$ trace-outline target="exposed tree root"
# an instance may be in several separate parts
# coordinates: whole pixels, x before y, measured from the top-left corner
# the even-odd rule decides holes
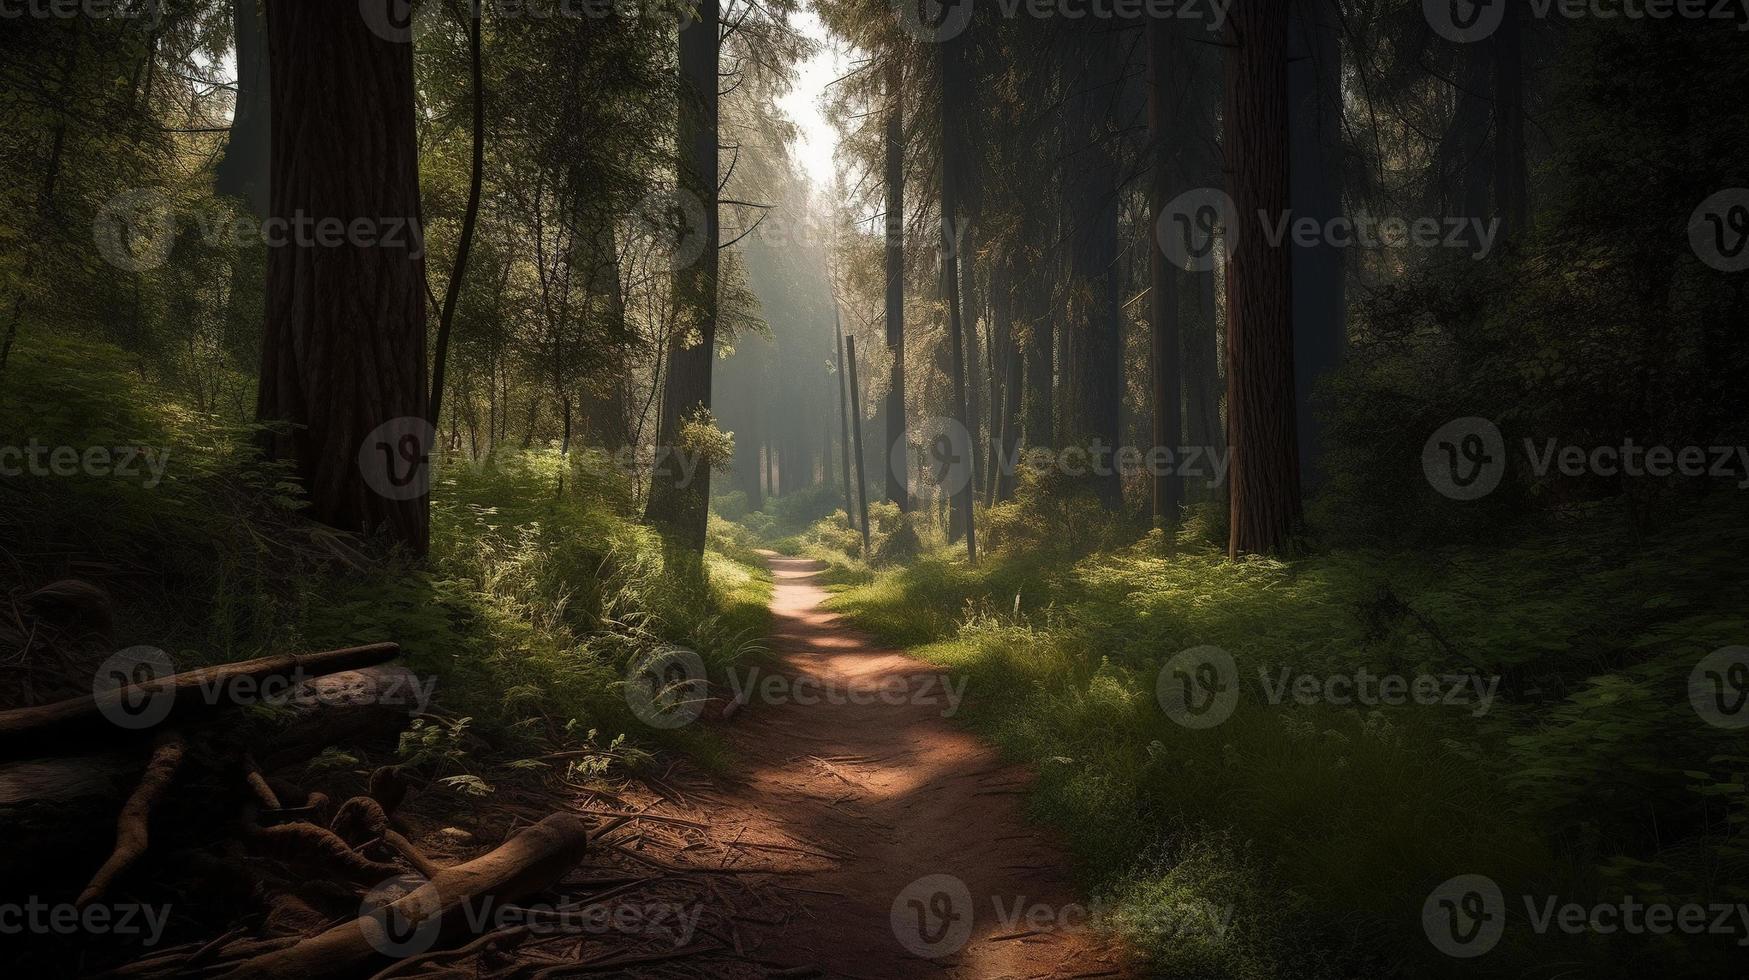
[[[172,781],[184,758],[186,745],[181,735],[173,731],[160,734],[155,742],[151,758],[137,788],[124,806],[118,818],[116,844],[112,853],[76,900],[76,905],[83,908],[104,895],[113,883],[148,847],[150,814]]]
[[[296,980],[349,975],[384,957],[372,943],[372,936],[380,937],[386,920],[415,927],[432,919],[455,919],[464,906],[485,902],[504,904],[549,887],[561,879],[585,854],[589,841],[588,825],[578,815],[559,813],[531,826],[484,856],[442,870],[425,883],[371,915],[351,920],[282,950],[267,953],[239,963],[228,977]]]

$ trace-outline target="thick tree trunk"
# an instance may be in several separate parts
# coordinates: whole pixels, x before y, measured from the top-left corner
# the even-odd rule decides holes
[[[1322,227],[1341,214],[1341,142],[1340,41],[1342,28],[1331,0],[1295,0],[1290,22],[1288,78],[1290,134],[1290,196],[1295,220],[1311,217]],[[1322,434],[1313,400],[1318,382],[1337,367],[1346,341],[1344,250],[1324,240],[1310,246],[1292,245],[1293,316],[1297,436],[1302,477],[1309,488],[1321,478],[1319,460]]]
[[[1157,450],[1174,453],[1182,446],[1181,375],[1179,312],[1179,272],[1162,250],[1159,233],[1164,209],[1174,195],[1171,141],[1182,138],[1173,110],[1175,95],[1172,84],[1170,20],[1155,18],[1148,21],[1148,92],[1150,133],[1152,144],[1149,227],[1157,230],[1148,236],[1150,264],[1150,319],[1153,443]],[[1171,530],[1177,523],[1182,494],[1182,480],[1174,473],[1162,467],[1151,473],[1153,517],[1156,525]]]
[[[1120,276],[1117,245],[1119,201],[1117,166],[1106,125],[1117,102],[1121,63],[1108,38],[1095,32],[1084,40],[1088,70],[1074,99],[1075,138],[1070,168],[1072,221],[1069,302],[1071,335],[1066,362],[1065,443],[1090,453],[1090,484],[1107,508],[1116,511],[1121,505],[1121,480],[1113,463],[1121,438],[1119,427],[1122,395],[1120,304]]]
[[[1501,220],[1501,239],[1509,241],[1526,231],[1528,223],[1528,199],[1524,137],[1524,95],[1521,12],[1516,5],[1507,4],[1503,21],[1492,39],[1496,47],[1495,64],[1495,212]]]
[[[1271,245],[1259,221],[1277,221],[1289,204],[1287,84],[1285,80],[1288,0],[1243,0],[1231,8],[1225,130],[1230,190],[1240,222],[1228,268],[1228,421],[1231,445],[1229,554],[1266,553],[1278,550],[1294,531],[1301,513],[1295,404],[1290,253],[1285,244]]]
[[[1218,349],[1218,323],[1216,313],[1214,274],[1210,271],[1195,274],[1191,279],[1193,294],[1184,304],[1189,314],[1186,328],[1180,331],[1184,342],[1188,410],[1187,421],[1191,443],[1206,453],[1224,450],[1226,443],[1219,402],[1223,390]],[[1225,494],[1225,487],[1209,487],[1205,479],[1196,485],[1201,487],[1200,498],[1210,499]]]
[[[668,355],[668,375],[664,389],[647,518],[685,547],[703,553],[708,523],[710,468],[681,466],[677,457],[682,425],[710,409],[718,307],[718,181],[719,177],[718,120],[719,3],[715,0],[701,0],[697,21],[679,31],[680,101],[678,146],[681,188],[703,204],[705,248],[697,261],[675,271],[673,287],[676,324]]]
[[[595,246],[591,258],[594,282],[589,292],[603,298],[610,339],[604,351],[598,377],[586,380],[583,386],[581,406],[587,431],[592,439],[611,452],[631,443],[632,401],[624,353],[633,339],[626,315],[621,261],[611,217],[604,217],[594,230]]]
[[[270,72],[267,31],[262,15],[261,0],[232,0],[237,81],[233,117],[227,142],[215,170],[215,188],[218,193],[239,197],[257,217],[265,217],[269,206],[271,129]]]
[[[886,404],[886,497],[905,513],[911,509],[908,475],[908,449],[905,400],[903,205],[904,159],[902,85],[902,64],[897,54],[889,54],[887,73],[888,104],[885,125],[886,232],[886,293],[885,297],[886,343],[891,355],[891,372]]]
[[[1434,185],[1439,197],[1439,208],[1443,215],[1482,219],[1488,214],[1490,170],[1486,163],[1491,121],[1493,44],[1472,42],[1461,47],[1453,117],[1436,151]]]
[[[268,457],[289,461],[309,496],[311,517],[331,526],[360,533],[383,533],[422,556],[428,545],[428,460],[434,439],[427,420],[426,287],[419,199],[412,45],[379,38],[354,6],[268,0],[267,13],[271,57],[273,146],[271,213],[294,229],[268,252],[266,321],[258,412],[262,422],[288,424],[265,437]],[[334,228],[347,230],[345,244],[328,248]]]

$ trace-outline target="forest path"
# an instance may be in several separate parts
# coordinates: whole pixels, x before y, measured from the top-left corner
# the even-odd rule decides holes
[[[693,801],[709,813],[713,834],[733,839],[724,867],[772,869],[774,888],[790,894],[798,913],[764,926],[741,918],[744,934],[774,959],[809,964],[835,977],[870,978],[933,976],[990,978],[1097,977],[1130,975],[1117,943],[1084,928],[1085,911],[1068,884],[1066,853],[1023,815],[1022,804],[1031,776],[1024,768],[1003,764],[994,749],[954,726],[946,716],[960,702],[942,671],[882,647],[821,607],[828,594],[816,582],[822,563],[765,553],[774,576],[772,642],[781,667],[741,681],[755,707],[725,729],[741,760],[737,782],[693,789]]]

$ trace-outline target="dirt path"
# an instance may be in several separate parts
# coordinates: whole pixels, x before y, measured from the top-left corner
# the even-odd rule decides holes
[[[827,595],[815,582],[820,563],[768,555],[775,579],[772,643],[784,666],[776,680],[758,674],[747,713],[726,726],[745,775],[735,784],[697,787],[689,803],[710,815],[713,837],[731,836],[723,867],[770,869],[774,888],[792,897],[800,914],[766,924],[741,919],[740,943],[765,950],[770,961],[813,965],[833,976],[868,978],[932,976],[993,978],[1126,976],[1122,955],[1112,943],[1079,927],[1084,912],[1068,884],[1066,855],[1022,815],[1027,771],[1001,763],[995,751],[943,718],[958,700],[944,675],[845,626],[820,606]]]

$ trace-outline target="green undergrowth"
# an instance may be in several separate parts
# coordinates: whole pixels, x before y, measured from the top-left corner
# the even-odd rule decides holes
[[[434,468],[431,557],[419,563],[369,541],[342,535],[303,519],[297,488],[252,454],[252,427],[193,411],[148,382],[114,348],[73,338],[32,334],[8,366],[0,410],[0,445],[149,446],[169,456],[161,481],[80,475],[0,477],[0,540],[5,541],[7,587],[16,593],[65,576],[90,580],[112,596],[117,610],[110,649],[144,644],[166,650],[179,669],[293,650],[314,650],[391,640],[402,644],[404,663],[423,678],[436,678],[437,707],[405,747],[469,791],[482,792],[507,768],[542,769],[554,750],[603,749],[593,763],[637,761],[642,750],[663,747],[689,752],[709,768],[728,764],[720,746],[702,725],[664,733],[636,721],[624,700],[623,679],[632,657],[672,643],[698,651],[713,674],[759,652],[768,617],[769,576],[752,552],[717,534],[702,559],[668,550],[658,536],[638,522],[632,492],[603,459],[536,449],[481,462],[439,461]]]
[[[1169,551],[1160,535],[1079,558],[1040,541],[1013,542],[971,568],[961,552],[936,551],[832,599],[854,622],[968,678],[964,722],[1040,772],[1033,811],[1066,832],[1090,890],[1108,904],[1108,924],[1130,936],[1163,976],[1307,977],[1475,975],[1543,977],[1630,973],[1655,967],[1667,975],[1715,975],[1742,953],[1735,936],[1537,934],[1524,900],[1571,902],[1735,903],[1749,899],[1743,775],[1749,763],[1740,735],[1703,723],[1688,700],[1688,675],[1702,657],[1745,636],[1743,555],[1749,540],[1741,502],[1719,499],[1641,539],[1628,539],[1607,504],[1572,511],[1509,542],[1405,553],[1339,550],[1289,561],[1225,559],[1211,521],[1192,520]],[[1336,706],[1267,697],[1286,677],[1352,675],[1362,667],[1374,674],[1498,677],[1493,703]],[[1465,873],[1492,877],[1506,896],[1508,926],[1500,945],[1479,962],[1447,958],[1430,943],[1421,923],[1423,902],[1440,882]],[[1224,724],[1193,730],[1169,719],[1156,692],[1163,666],[1180,651],[1207,644],[1230,652],[1238,667],[1238,705]]]

